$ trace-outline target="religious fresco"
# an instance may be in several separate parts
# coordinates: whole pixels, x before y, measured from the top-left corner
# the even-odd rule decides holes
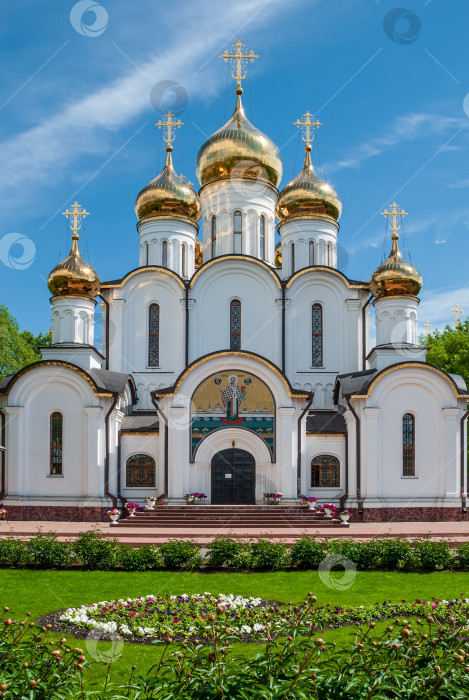
[[[193,460],[198,446],[205,437],[212,432],[227,427],[237,427],[250,430],[258,435],[266,443],[273,458],[274,450],[275,424],[275,411],[273,395],[265,383],[256,377],[243,371],[231,370],[212,375],[202,382],[196,390],[192,399],[191,434],[191,459]]]

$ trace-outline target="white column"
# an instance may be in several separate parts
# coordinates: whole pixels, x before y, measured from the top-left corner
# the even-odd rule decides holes
[[[109,369],[116,371],[122,371],[123,337],[123,311],[125,303],[126,303],[124,299],[112,299],[110,302],[110,326],[113,330],[113,334],[110,334],[109,351]]]
[[[379,467],[381,463],[379,449],[380,445],[378,423],[380,408],[370,408],[363,409],[365,421],[364,430],[362,431],[364,448],[361,469],[361,492],[362,498],[374,498],[381,496],[379,480]]]
[[[356,502],[356,490],[357,486],[356,475],[356,428],[357,428],[355,419],[351,411],[349,409],[343,414],[346,422],[348,437],[348,494],[349,492],[348,501],[352,499]],[[344,484],[344,491],[345,489],[345,482]]]
[[[86,461],[83,467],[83,494],[90,498],[95,498],[104,495],[102,479],[103,475],[99,465],[99,424],[103,409],[99,406],[84,407],[84,411],[86,420],[86,444],[84,452],[86,456]]]
[[[168,454],[169,464],[168,487],[168,496],[172,499],[182,499],[184,494],[190,490],[188,467],[189,457],[188,453],[189,449],[189,411],[188,406],[174,406],[168,409],[169,439]]]
[[[297,493],[297,437],[296,410],[294,407],[279,407],[277,410],[277,447],[276,460],[277,464],[276,473],[277,487],[284,495],[285,499],[296,499]],[[302,443],[304,449],[304,440]]]
[[[4,408],[6,415],[6,433],[7,437],[6,466],[6,487],[8,495],[21,495],[27,491],[26,476],[25,451],[25,440],[22,414],[25,407],[17,406],[7,406]]]
[[[460,443],[460,422],[461,412],[459,408],[443,408],[442,411],[444,419],[444,464],[439,466],[442,467],[441,472],[444,476],[445,483],[439,488],[440,493],[444,489],[446,497],[460,497],[460,471],[459,467]],[[423,469],[418,471],[422,473]]]
[[[361,342],[359,331],[361,327],[360,311],[361,307],[361,300],[357,298],[355,299],[351,298],[345,300],[347,311],[347,352],[342,356],[346,358],[347,366],[347,371],[355,371],[361,368],[361,356],[360,358]]]

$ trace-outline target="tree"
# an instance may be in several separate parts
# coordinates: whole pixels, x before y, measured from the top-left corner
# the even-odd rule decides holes
[[[13,317],[5,306],[0,305],[0,380],[7,374],[15,373],[25,366],[41,359],[41,357],[38,347],[46,345],[50,345],[50,335],[41,333],[37,336],[26,330],[20,331],[18,321]]]
[[[422,336],[420,339],[421,343],[429,348],[426,358],[427,362],[431,363],[449,373],[461,375],[469,388],[469,318],[460,323],[457,329],[447,326],[444,331],[436,331],[427,337]]]

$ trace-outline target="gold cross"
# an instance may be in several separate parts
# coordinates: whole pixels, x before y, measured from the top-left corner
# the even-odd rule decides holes
[[[460,314],[464,313],[463,309],[459,308],[458,303],[457,305],[456,303],[455,308],[451,308],[450,311],[455,313],[456,315],[456,329],[459,329],[460,324],[459,317]]]
[[[293,124],[299,128],[304,126],[304,133],[302,137],[305,142],[309,147],[314,137],[314,131],[313,130],[322,125],[319,121],[314,119],[313,115],[308,111],[303,115],[304,122],[299,119]]]
[[[180,128],[184,123],[179,119],[175,121],[173,120],[174,114],[169,111],[166,116],[166,120],[159,120],[157,124],[158,128],[164,128],[165,130],[163,138],[169,147],[174,140],[175,140],[175,136],[171,129]]]
[[[236,61],[236,74],[232,69],[232,76],[237,82],[237,89],[241,89],[241,82],[246,76],[246,71],[242,72],[242,67],[246,64],[249,59],[251,62],[260,57],[251,49],[250,53],[242,50],[245,50],[246,44],[242,43],[239,38],[237,42],[232,44],[233,47],[237,47],[235,53],[229,53],[227,49],[220,55],[227,63],[229,59],[232,63]]]
[[[184,174],[181,174],[180,177],[181,181],[186,184],[190,187],[191,187],[193,183],[189,180],[186,180]]]
[[[430,334],[430,330],[429,329],[433,327],[432,324],[430,324],[428,320],[423,324],[427,330],[426,334],[427,338],[428,338]]]
[[[389,212],[386,208],[382,213],[386,218],[391,217],[392,221],[390,228],[393,232],[395,235],[401,227],[402,222],[402,218],[408,214],[408,213],[401,209],[397,206],[396,202],[393,202]],[[399,226],[397,222],[399,216]]]
[[[82,205],[79,205],[77,201],[71,206],[71,211],[67,209],[63,214],[70,220],[71,218],[70,228],[75,235],[80,229],[84,218],[89,215],[89,212],[82,208]]]

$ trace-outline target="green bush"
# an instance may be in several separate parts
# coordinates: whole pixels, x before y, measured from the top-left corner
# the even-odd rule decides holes
[[[289,562],[289,551],[287,547],[284,543],[277,543],[261,539],[254,543],[250,547],[252,559],[252,564],[253,568],[257,568],[273,570],[277,570],[286,566]]]
[[[418,541],[415,545],[415,551],[419,556],[421,564],[421,569],[430,571],[450,569],[453,564],[453,560],[449,543],[445,541],[431,540],[427,537]]]
[[[231,565],[233,558],[243,550],[243,544],[240,542],[228,537],[220,536],[214,539],[210,544],[207,551],[207,558],[209,565],[214,566]]]
[[[290,550],[291,563],[301,569],[317,569],[320,563],[326,554],[325,549],[325,544],[311,537],[303,537],[293,544]]]
[[[159,569],[163,567],[163,561],[159,549],[154,545],[147,545],[140,547],[133,547],[125,544],[121,544],[118,553],[117,558],[118,562],[124,570],[131,571],[142,571]]]
[[[464,542],[457,547],[453,549],[454,555],[454,565],[459,567],[465,569],[469,568],[469,542]]]
[[[35,565],[43,568],[66,567],[70,565],[72,558],[72,551],[69,542],[59,542],[55,533],[51,533],[43,534],[39,533],[30,539],[27,545],[28,557],[28,564]]]
[[[0,539],[0,565],[4,566],[21,567],[28,563],[28,550],[25,542],[10,535],[10,536]]]
[[[115,540],[104,539],[96,531],[86,531],[79,534],[72,546],[74,555],[77,563],[87,570],[98,570],[115,568],[118,561],[119,543]]]
[[[253,566],[253,558],[250,546],[248,545],[242,545],[242,548],[235,554],[233,556],[230,563],[230,567],[238,571],[243,571],[251,569]]]
[[[192,541],[174,539],[167,542],[162,545],[160,549],[160,554],[165,566],[170,569],[182,568],[193,569],[198,568],[202,562],[199,549]]]

